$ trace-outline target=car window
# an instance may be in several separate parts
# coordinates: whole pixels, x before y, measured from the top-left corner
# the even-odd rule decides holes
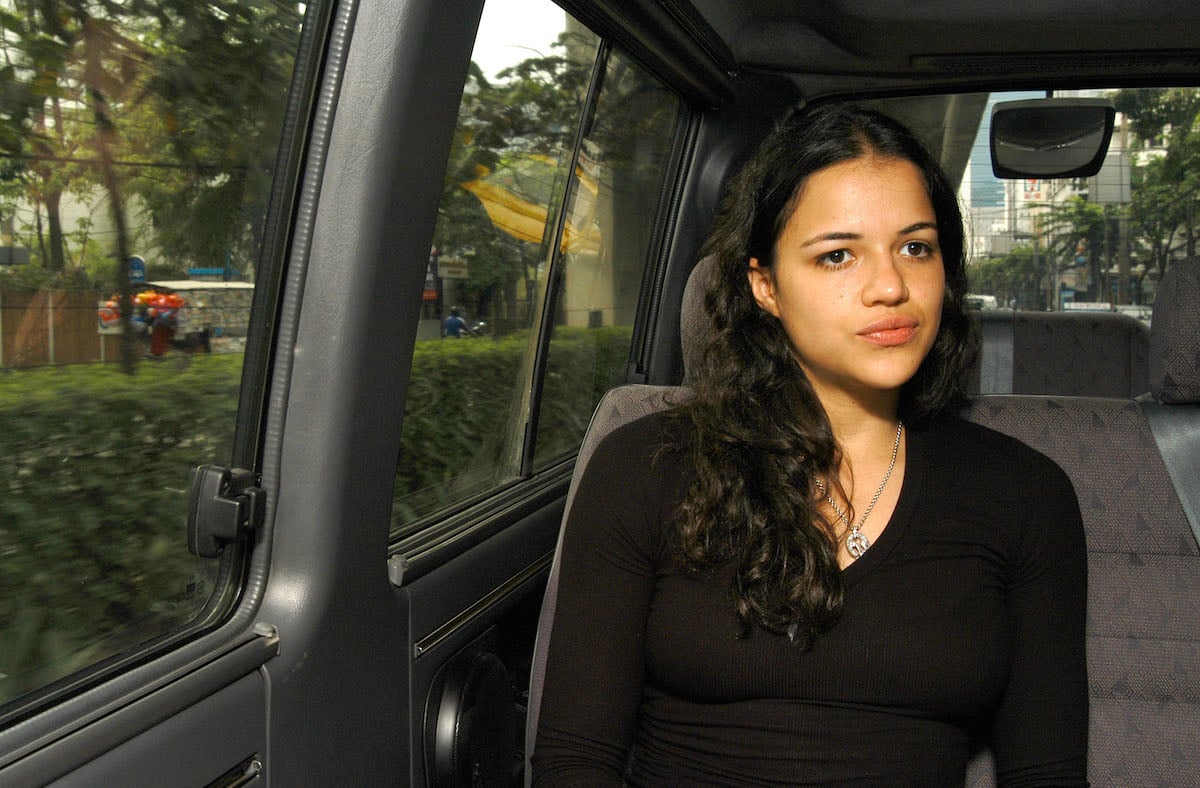
[[[1089,178],[1002,180],[992,175],[988,138],[990,111],[996,102],[1043,97],[1045,92],[1019,92],[940,97],[941,107],[970,107],[970,119],[929,111],[931,99],[894,99],[877,103],[918,128],[961,184],[960,195],[969,234],[968,256],[971,293],[967,305],[982,312],[1007,309],[1068,312],[1120,312],[1150,324],[1157,285],[1172,263],[1195,254],[1200,230],[1200,193],[1195,174],[1200,166],[1200,129],[1197,125],[1200,88],[1118,89],[1058,91],[1054,95],[1111,98],[1117,109],[1116,128],[1100,173]],[[955,141],[955,132],[968,141],[969,151]]]
[[[534,469],[544,467],[575,452],[581,442],[595,405],[606,390],[624,381],[645,265],[653,244],[661,196],[670,170],[670,143],[682,111],[678,99],[619,53],[608,60],[592,126],[584,140],[567,207],[557,292],[550,312],[552,332],[538,413]]]
[[[0,562],[0,703],[12,701],[208,620],[239,574],[222,571],[222,561],[189,555],[184,527],[191,468],[202,463],[230,464],[254,281],[261,258],[268,203],[305,7],[274,1],[220,4],[125,4],[5,3],[0,13],[0,257]]]
[[[573,455],[600,394],[623,378],[632,340],[632,324],[652,243],[662,185],[670,173],[669,151],[682,110],[681,101],[549,0],[492,0],[486,4],[464,90],[429,259],[421,322],[407,396],[393,511],[393,534],[411,532],[426,517],[501,487],[553,462]]]

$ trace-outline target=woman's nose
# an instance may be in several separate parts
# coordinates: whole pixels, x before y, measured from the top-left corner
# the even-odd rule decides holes
[[[901,268],[890,254],[880,254],[867,267],[867,278],[862,291],[864,305],[903,303],[908,297],[908,291]]]

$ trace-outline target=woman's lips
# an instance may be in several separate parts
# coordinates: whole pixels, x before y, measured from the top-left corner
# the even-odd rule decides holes
[[[915,319],[899,316],[887,318],[874,322],[858,332],[858,336],[873,344],[884,347],[891,347],[905,344],[913,338],[917,331],[918,323]]]

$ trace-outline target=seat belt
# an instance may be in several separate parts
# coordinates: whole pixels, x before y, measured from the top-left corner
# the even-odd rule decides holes
[[[1013,394],[1014,320],[1011,316],[1006,320],[986,320],[980,322],[981,334],[981,349],[979,394]]]
[[[1142,402],[1141,406],[1169,475],[1198,545],[1200,545],[1200,474],[1197,470],[1200,466],[1200,406],[1192,404],[1166,405],[1155,402]]]

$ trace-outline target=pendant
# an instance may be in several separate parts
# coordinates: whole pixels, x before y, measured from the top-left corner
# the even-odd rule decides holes
[[[869,538],[858,529],[854,529],[846,536],[846,544],[847,550],[852,557],[857,559],[862,557],[871,545]]]

